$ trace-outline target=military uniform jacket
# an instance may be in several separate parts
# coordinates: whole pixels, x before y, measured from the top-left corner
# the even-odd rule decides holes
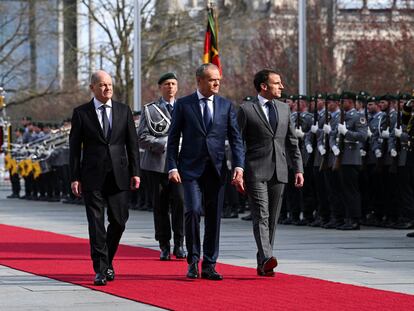
[[[342,159],[342,165],[361,165],[362,163],[361,155],[360,150],[360,143],[365,141],[367,137],[367,123],[364,117],[359,114],[355,109],[351,109],[345,113],[345,117],[344,118],[346,126],[348,130],[344,138],[344,150],[340,150],[343,154]],[[332,135],[335,139],[331,142],[339,148],[338,144],[339,140],[339,134],[337,126]]]
[[[316,140],[316,149],[315,147],[313,151],[314,157],[313,166],[315,167],[319,167],[321,163],[322,159],[322,157],[318,150],[318,146],[323,143],[323,137],[324,133],[323,131],[323,127],[325,123],[325,109],[321,109],[323,110],[318,111],[318,119],[317,121],[318,129],[316,133],[312,133],[310,130],[306,133],[305,138],[305,146],[309,145],[313,147],[314,147],[314,143]]]
[[[390,152],[393,149],[397,151],[399,153],[397,154],[398,160],[398,166],[406,166],[407,158],[407,154],[409,147],[409,143],[410,137],[407,131],[407,125],[403,124],[401,124],[402,134],[400,138],[395,137],[395,128],[394,130],[391,134],[389,140],[389,148]],[[400,150],[396,150],[398,149],[397,147],[398,141],[399,139],[400,146]]]
[[[380,146],[379,139],[381,137],[380,128],[380,123],[382,116],[385,113],[381,112],[377,112],[376,114],[369,116],[368,124],[370,131],[372,134],[372,136],[367,138],[369,147],[367,151],[367,164],[375,164],[377,163],[377,159],[375,155],[375,150],[378,149],[380,150]]]
[[[383,165],[391,165],[392,163],[392,159],[389,152],[390,151],[389,142],[389,138],[382,138],[381,133],[383,131],[387,129],[387,119],[386,114],[387,113],[383,112],[380,117],[379,124],[379,129],[376,134],[376,142],[375,149],[379,149],[382,153],[382,160],[384,161]],[[397,112],[394,110],[389,112],[389,121],[390,119],[389,129],[390,133],[392,132],[396,125],[397,117]]]
[[[159,99],[158,101],[147,104],[144,108],[144,112],[141,118],[140,124],[138,128],[138,136],[139,146],[145,151],[142,155],[140,164],[142,169],[162,173],[168,173],[166,158],[167,155],[166,150],[168,139],[168,130],[171,118],[171,116],[167,109],[163,100]]]

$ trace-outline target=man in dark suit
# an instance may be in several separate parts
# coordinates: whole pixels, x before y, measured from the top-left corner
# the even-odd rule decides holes
[[[192,279],[199,278],[198,263],[200,259],[201,250],[200,243],[200,217],[203,210],[205,215],[205,232],[203,246],[203,257],[201,277],[212,280],[221,280],[222,276],[216,272],[215,267],[219,251],[220,218],[222,213],[225,169],[225,140],[227,136],[233,155],[233,183],[239,187],[243,187],[243,180],[244,152],[236,118],[236,114],[232,103],[226,99],[217,95],[219,88],[221,76],[218,67],[212,64],[204,64],[196,70],[197,91],[191,95],[178,99],[175,105],[168,141],[167,152],[169,175],[169,179],[177,183],[183,183],[184,192],[186,245],[188,253],[187,260],[189,265],[187,277]],[[182,136],[181,150],[179,151],[180,140]]]
[[[281,206],[284,187],[288,180],[288,170],[285,151],[289,154],[295,174],[295,187],[303,187],[303,167],[301,155],[298,145],[298,140],[294,133],[294,128],[291,122],[289,105],[277,100],[281,95],[283,87],[279,74],[272,70],[264,69],[256,74],[254,78],[254,85],[258,93],[257,97],[241,106],[238,113],[238,121],[246,148],[245,173],[246,188],[250,201],[253,223],[253,230],[258,250],[257,255],[257,275],[262,276],[274,276],[274,269],[277,265],[277,261],[273,254],[273,248],[275,229]]]
[[[187,258],[183,248],[184,234],[183,191],[181,184],[170,182],[168,178],[168,172],[166,160],[166,152],[168,133],[171,121],[171,114],[174,108],[175,102],[175,98],[178,88],[178,83],[176,75],[170,72],[162,75],[158,81],[158,84],[161,96],[158,100],[145,105],[143,115],[138,129],[139,145],[145,151],[141,158],[141,169],[146,171],[151,188],[154,219],[155,234],[155,238],[158,242],[161,250],[160,259],[163,261],[170,260],[170,251],[171,229],[174,231],[174,245],[173,254],[180,259]],[[171,211],[171,221],[170,218],[170,209]]]
[[[139,154],[137,144],[137,137],[131,110],[125,105],[111,100],[113,94],[111,77],[104,70],[92,74],[90,88],[95,97],[91,101],[74,109],[72,119],[72,125],[70,135],[70,151],[71,185],[72,192],[79,197],[83,194],[87,216],[93,267],[96,274],[94,282],[95,285],[106,285],[106,281],[113,281],[115,274],[112,262],[128,218],[128,201],[129,189],[138,189],[140,181]],[[105,207],[107,207],[109,226],[105,229]]]

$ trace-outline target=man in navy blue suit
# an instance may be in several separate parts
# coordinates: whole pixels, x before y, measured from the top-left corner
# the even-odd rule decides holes
[[[202,278],[213,280],[222,280],[222,276],[215,269],[219,248],[220,221],[224,196],[225,168],[225,141],[227,137],[232,151],[234,172],[232,177],[233,183],[240,191],[244,191],[243,181],[244,151],[235,110],[230,101],[218,95],[221,77],[218,67],[213,64],[203,64],[196,70],[197,92],[177,100],[174,108],[167,146],[167,154],[169,173],[169,179],[174,182],[183,184],[185,208],[185,235],[186,239],[188,270],[187,277],[191,279],[199,278],[198,263],[201,255],[200,236],[200,218],[203,210],[205,215],[205,230],[203,246]],[[180,138],[182,141],[180,150]]]

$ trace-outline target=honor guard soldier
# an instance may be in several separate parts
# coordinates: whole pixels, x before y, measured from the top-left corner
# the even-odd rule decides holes
[[[340,121],[334,135],[335,143],[332,147],[333,152],[336,157],[334,168],[339,170],[341,180],[345,211],[345,224],[335,229],[344,230],[360,230],[361,206],[360,192],[358,180],[360,168],[362,164],[360,149],[360,144],[366,140],[367,136],[367,121],[364,116],[361,116],[355,108],[356,94],[349,92],[343,92],[341,96],[341,114]]]
[[[408,145],[406,164],[406,168],[409,172],[410,183],[411,187],[411,194],[414,192],[412,187],[414,178],[414,116],[412,110],[414,104],[414,100],[412,99],[404,104],[402,114],[402,124],[406,126],[406,131],[408,135],[407,147]],[[414,237],[414,232],[407,233],[407,237]]]
[[[323,126],[323,135],[318,142],[318,150],[322,157],[320,169],[324,172],[328,193],[328,197],[330,210],[330,218],[329,222],[324,224],[322,228],[329,229],[335,229],[343,225],[344,225],[345,212],[343,204],[343,199],[342,186],[339,171],[333,169],[335,158],[334,152],[336,144],[336,133],[340,118],[340,111],[338,103],[339,101],[339,94],[329,94],[327,97],[328,119]]]
[[[402,94],[398,97],[397,116],[397,124],[390,138],[390,150],[397,154],[396,155],[395,159],[397,167],[399,198],[398,206],[399,208],[397,212],[399,217],[397,222],[393,228],[398,229],[410,229],[414,228],[414,188],[413,190],[414,178],[413,171],[410,167],[410,163],[408,163],[407,158],[409,150],[410,136],[407,130],[408,124],[402,121],[405,119],[404,114],[407,109],[405,106],[409,100],[412,100],[410,94]]]
[[[318,145],[318,141],[323,139],[323,126],[325,123],[325,118],[327,117],[326,100],[326,94],[318,93],[315,98],[316,104],[316,113],[314,113],[314,122],[310,130],[305,137],[306,150],[309,154],[313,154],[313,176],[318,205],[317,206],[317,216],[313,222],[308,225],[314,227],[319,227],[329,222],[330,216],[330,212],[326,185],[323,171],[320,170],[320,166],[322,161],[322,157],[317,147]]]
[[[159,242],[159,246],[161,250],[160,260],[170,260],[170,253],[171,227],[174,234],[174,245],[173,254],[178,258],[186,258],[186,254],[183,248],[184,230],[183,191],[181,184],[170,182],[168,178],[168,170],[166,161],[168,134],[174,107],[176,94],[178,89],[177,76],[173,73],[166,73],[159,78],[158,84],[162,97],[156,101],[145,105],[138,131],[139,143],[140,147],[145,150],[141,160],[141,169],[146,170],[151,189],[155,231],[155,239]],[[171,221],[170,218],[170,207],[171,209]]]
[[[380,150],[380,142],[379,142],[381,134],[381,120],[385,114],[381,110],[379,104],[379,97],[375,96],[370,96],[367,101],[368,119],[367,140],[362,150],[367,154],[364,157],[368,176],[367,189],[368,204],[363,211],[362,219],[361,220],[363,225],[372,226],[378,226],[381,222],[383,215],[382,201],[378,193],[379,189],[382,189],[382,185],[380,173],[378,166],[378,161],[380,154],[375,150]]]

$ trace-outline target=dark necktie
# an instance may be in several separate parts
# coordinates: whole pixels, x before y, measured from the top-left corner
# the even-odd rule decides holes
[[[205,127],[208,133],[212,124],[212,119],[210,111],[208,107],[208,100],[205,98],[201,99],[201,100],[203,104],[203,119]]]
[[[269,122],[274,132],[276,132],[277,124],[276,112],[274,107],[271,101],[269,101],[265,103],[268,108],[269,118]]]
[[[171,116],[172,116],[173,108],[173,106],[171,104],[167,103],[166,106],[168,111],[170,115]]]
[[[109,120],[106,113],[106,108],[110,106],[107,105],[103,105],[98,108],[101,110],[102,119],[103,127],[104,138],[108,138],[110,131],[110,125]]]

